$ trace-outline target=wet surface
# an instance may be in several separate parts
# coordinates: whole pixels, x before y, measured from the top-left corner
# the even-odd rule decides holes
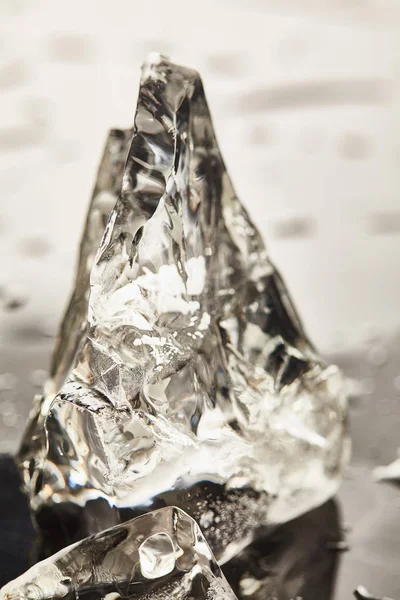
[[[363,351],[353,355],[337,354],[331,358],[339,364],[349,379],[353,444],[353,458],[336,502],[342,518],[339,523],[336,509],[320,509],[285,526],[264,541],[264,551],[258,543],[250,549],[246,559],[251,562],[250,579],[257,573],[262,583],[259,590],[265,590],[274,581],[274,585],[281,585],[279,599],[289,598],[287,578],[293,576],[298,588],[298,579],[303,572],[305,582],[318,580],[314,587],[305,583],[305,599],[328,599],[329,595],[313,595],[313,590],[332,589],[332,597],[340,600],[352,597],[352,591],[362,584],[373,593],[387,596],[395,600],[400,597],[399,559],[400,555],[400,487],[389,483],[378,483],[373,480],[372,471],[376,466],[389,463],[395,457],[399,443],[400,417],[400,393],[398,388],[399,340],[395,338],[390,344],[375,340],[375,347],[368,341]],[[52,340],[44,337],[32,340],[27,336],[22,351],[15,342],[1,358],[0,398],[2,398],[0,428],[2,449],[14,448],[26,418],[34,392],[44,376]],[[15,575],[26,567],[32,556],[27,550],[27,542],[34,549],[33,534],[28,521],[26,505],[18,493],[16,475],[4,460],[0,465],[3,473],[2,480],[10,483],[1,487],[3,530],[8,532],[1,541],[0,553],[4,556],[1,571],[4,583],[9,574]],[[232,581],[239,585],[239,572],[243,575],[245,558],[230,563]],[[10,397],[14,397],[17,419],[10,418]],[[327,551],[325,541],[334,552],[345,550],[337,556]],[[346,544],[337,546],[333,543],[344,539]],[[15,503],[8,500],[15,495]],[[317,542],[321,535],[324,543]]]
[[[0,452],[15,452],[34,396],[48,365],[56,327],[69,294],[78,242],[104,138],[110,126],[131,126],[140,64],[148,50],[161,50],[202,71],[222,148],[240,195],[265,236],[274,261],[281,270],[313,340],[350,377],[353,458],[338,497],[349,550],[339,555],[334,597],[338,600],[352,599],[353,589],[362,584],[374,594],[400,600],[400,487],[372,480],[373,468],[393,461],[400,445],[400,340],[398,259],[400,248],[398,201],[399,139],[398,135],[399,93],[398,53],[400,12],[398,1],[338,2],[251,0],[245,6],[236,0],[206,3],[194,22],[184,2],[174,2],[174,10],[160,2],[135,6],[134,19],[120,17],[132,13],[132,3],[124,0],[100,8],[98,0],[73,1],[64,8],[50,0],[35,4],[20,0],[0,1],[0,147],[1,159],[0,186],[4,200],[0,207]],[[1,477],[0,498],[3,536],[0,541],[2,582],[24,568],[29,558],[25,550],[32,533],[12,469],[0,462]],[[285,556],[285,542],[278,542],[271,553]],[[134,22],[146,24],[132,34]]]
[[[263,535],[223,567],[224,573],[239,599],[265,600],[274,597],[284,600],[296,597],[312,600],[328,600],[333,595],[337,571],[345,545],[341,528],[339,510],[336,502],[330,501],[322,506],[291,522]],[[1,522],[3,534],[0,543],[0,587],[22,573],[35,562],[42,550],[39,538],[31,526],[26,500],[18,490],[19,478],[12,457],[3,455],[0,459],[0,476],[9,480],[9,486],[0,493]]]
[[[26,570],[31,563],[35,538],[35,533],[31,521],[27,502],[25,497],[20,490],[20,476],[11,456],[0,455],[0,474],[2,483],[0,487],[0,525],[2,534],[0,540],[0,587]]]

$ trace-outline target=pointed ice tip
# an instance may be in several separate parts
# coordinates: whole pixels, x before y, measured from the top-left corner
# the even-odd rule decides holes
[[[154,52],[149,52],[142,66],[141,85],[145,84],[146,81],[150,79],[158,78],[159,72],[159,67],[163,64],[170,62],[169,57],[158,52],[152,51]]]
[[[170,60],[168,56],[156,51],[151,51],[153,52],[149,52],[144,62],[144,67],[148,66],[157,65],[166,60],[168,61]]]

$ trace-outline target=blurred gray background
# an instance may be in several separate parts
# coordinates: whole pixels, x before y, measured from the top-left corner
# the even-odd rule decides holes
[[[348,376],[351,399],[354,454],[341,494],[344,517],[349,524],[349,552],[343,557],[336,598],[349,598],[354,587],[362,582],[377,593],[400,598],[400,489],[372,481],[372,467],[392,461],[400,444],[400,332],[398,259],[400,248],[400,127],[400,3],[396,0],[204,0],[199,3],[185,1],[79,0],[0,0],[0,451],[15,451],[34,391],[43,383],[57,326],[70,290],[79,238],[107,130],[112,126],[127,127],[132,124],[142,60],[149,50],[160,51],[201,71],[223,153],[239,194],[266,239],[273,259],[283,274],[312,339],[328,359],[337,361]]]

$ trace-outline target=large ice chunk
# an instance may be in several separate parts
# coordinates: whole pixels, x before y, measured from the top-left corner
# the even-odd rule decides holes
[[[109,140],[88,218],[74,295],[63,323],[53,362],[52,377],[35,407],[19,455],[31,504],[43,529],[60,528],[67,517],[70,542],[156,506],[176,504],[193,516],[200,524],[220,563],[250,542],[258,526],[286,521],[324,502],[337,491],[348,452],[345,397],[341,377],[336,367],[326,365],[306,336],[280,276],[270,260],[261,237],[236,195],[218,147],[199,73],[173,64],[157,54],[144,65],[132,141],[129,132],[114,132]],[[112,209],[100,244],[103,218],[119,193],[118,199]]]

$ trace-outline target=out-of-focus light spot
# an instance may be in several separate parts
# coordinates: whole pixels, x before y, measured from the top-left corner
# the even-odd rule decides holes
[[[48,41],[47,48],[47,52],[51,59],[68,63],[82,63],[82,61],[87,62],[91,60],[94,54],[94,41],[87,36],[83,36],[71,34],[60,34],[54,36]]]
[[[48,372],[42,369],[34,369],[30,374],[30,375],[29,379],[33,386],[38,387],[42,387],[46,381],[46,380],[48,376]]]
[[[249,67],[244,59],[243,54],[239,54],[233,55],[231,51],[228,53],[214,53],[208,56],[206,60],[208,68],[217,74],[231,77],[235,77],[247,75],[249,71]]]
[[[300,216],[283,219],[275,222],[272,228],[274,238],[283,239],[304,239],[313,237],[315,230],[315,223],[311,217],[303,216],[305,217]]]
[[[354,133],[350,133],[343,136],[339,144],[339,151],[342,157],[349,159],[359,160],[364,159],[370,155],[371,151],[371,143],[369,139],[362,134]]]
[[[20,247],[21,247],[21,253],[29,257],[33,257],[34,258],[38,257],[42,257],[48,254],[51,250],[51,246],[48,241],[41,237],[33,237],[22,240]]]
[[[0,374],[0,391],[8,391],[13,390],[18,380],[17,379],[15,375],[11,373],[2,373],[4,374]]]
[[[256,145],[269,145],[276,138],[276,134],[269,127],[259,123],[258,123],[253,126],[248,128],[248,137],[249,143]]]
[[[2,420],[3,424],[8,427],[13,427],[17,424],[18,418],[14,405],[11,401],[7,400],[0,403],[0,413]]]
[[[41,144],[44,140],[44,133],[42,129],[32,128],[28,126],[24,127],[10,127],[0,129],[0,151],[18,151],[22,149],[27,148]]]
[[[297,83],[289,83],[274,87],[260,87],[256,89],[251,89],[239,95],[236,101],[231,103],[231,107],[235,112],[240,111],[244,114],[256,113],[274,110],[291,110],[303,108],[344,105],[351,106],[379,105],[386,104],[389,95],[386,81],[373,78],[362,78],[349,80],[312,81]]]
[[[370,214],[367,218],[367,222],[368,232],[373,235],[400,235],[400,211],[387,211],[385,212],[375,212]]]
[[[388,354],[386,348],[380,345],[375,346],[370,348],[368,355],[368,359],[371,365],[378,367],[382,367],[386,363],[388,358]]]
[[[3,91],[17,87],[26,83],[30,76],[30,71],[25,61],[19,60],[14,60],[14,61],[3,65],[0,69],[0,90]]]

